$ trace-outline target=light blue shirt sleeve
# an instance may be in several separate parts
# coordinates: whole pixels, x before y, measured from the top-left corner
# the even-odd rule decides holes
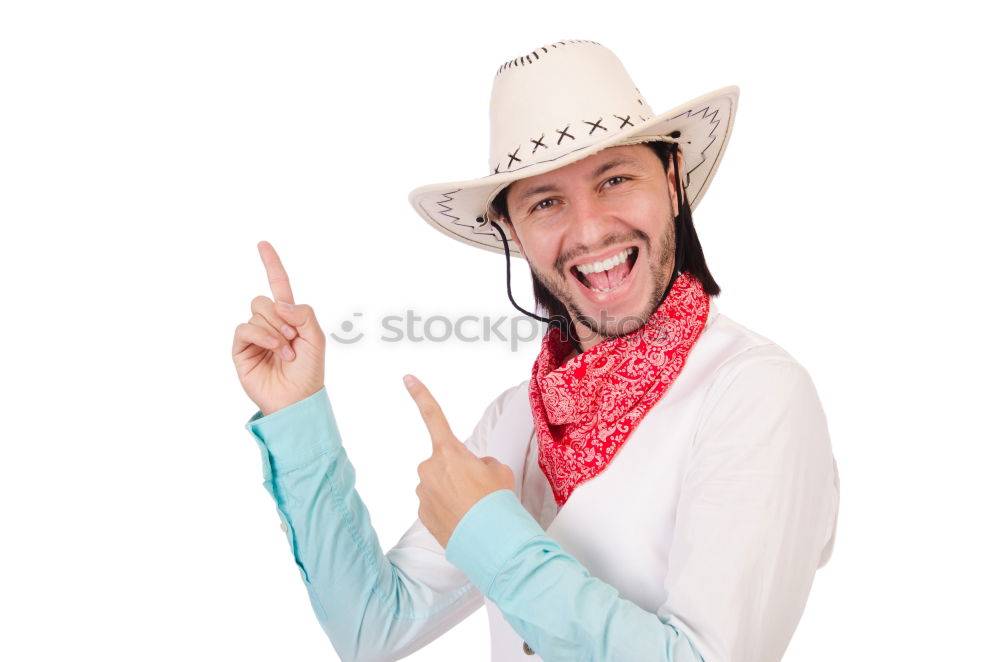
[[[496,604],[511,625],[540,657],[548,662],[588,660],[702,662],[702,656],[683,632],[620,596],[612,586],[591,576],[585,568],[547,535],[510,490],[499,490],[484,497],[465,514],[448,541],[447,558],[466,573],[487,598]]]
[[[274,500],[293,555],[318,620],[342,660],[397,660],[431,642],[482,605],[482,596],[463,573],[448,562],[441,547],[418,521],[389,554],[384,555],[364,504],[355,489],[355,472],[343,447],[325,387],[313,395],[264,417],[259,411],[244,425],[256,440],[262,455],[264,485]]]
[[[546,662],[593,660],[704,662],[692,643],[676,628],[624,598],[612,586],[597,579],[547,535],[510,490],[497,491],[481,499],[464,515],[444,550],[418,521],[387,554],[383,554],[364,504],[354,487],[355,473],[343,447],[325,387],[311,396],[265,417],[258,412],[245,424],[261,450],[265,488],[273,497],[294,558],[318,620],[343,660],[398,660],[430,642],[481,606],[484,595],[498,606],[510,624]]]

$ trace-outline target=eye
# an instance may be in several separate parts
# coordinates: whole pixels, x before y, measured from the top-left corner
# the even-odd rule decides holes
[[[556,201],[552,198],[547,198],[537,203],[530,209],[529,213],[546,209],[550,207]]]
[[[612,177],[610,178],[604,183],[606,184],[614,186],[629,180],[628,177],[620,175]]]

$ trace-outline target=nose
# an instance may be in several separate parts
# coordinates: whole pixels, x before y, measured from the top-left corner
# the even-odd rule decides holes
[[[582,245],[588,249],[592,249],[600,247],[605,238],[613,234],[618,224],[618,220],[609,205],[604,204],[596,197],[584,195],[578,197],[574,200],[570,210],[570,234],[574,244]]]

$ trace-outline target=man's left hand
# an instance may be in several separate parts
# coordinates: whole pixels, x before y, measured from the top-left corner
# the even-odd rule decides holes
[[[415,490],[420,500],[418,517],[441,545],[445,548],[458,523],[470,508],[483,497],[495,491],[506,489],[513,490],[515,484],[513,472],[508,466],[491,457],[479,458],[465,447],[454,435],[439,405],[424,385],[414,377],[406,375],[403,380],[417,405],[431,437],[432,453],[429,459],[418,465],[419,484]]]

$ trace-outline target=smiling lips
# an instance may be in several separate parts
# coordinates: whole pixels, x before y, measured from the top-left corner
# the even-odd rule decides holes
[[[574,266],[571,271],[579,280],[593,291],[598,292],[607,292],[615,288],[625,280],[636,260],[637,251],[636,247],[630,247],[605,260],[592,263]]]

